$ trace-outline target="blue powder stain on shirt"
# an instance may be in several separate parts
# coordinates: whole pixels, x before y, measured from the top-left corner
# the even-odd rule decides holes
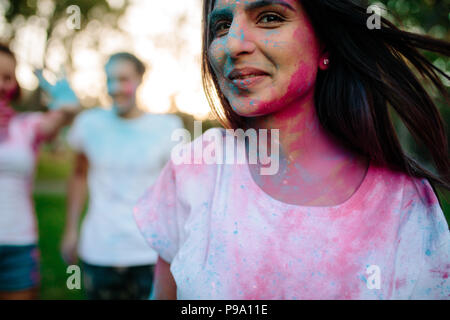
[[[236,230],[232,233],[237,234],[238,234],[238,231]]]
[[[365,283],[367,283],[367,280],[365,276],[363,275],[361,275],[360,278],[360,280],[364,282]]]
[[[428,248],[428,250],[426,250],[425,254],[428,256],[432,255],[431,254],[431,252]]]

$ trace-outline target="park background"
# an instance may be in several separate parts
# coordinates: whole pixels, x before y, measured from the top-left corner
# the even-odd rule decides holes
[[[149,111],[157,113],[176,113],[183,118],[186,128],[192,132],[194,119],[203,121],[203,130],[219,125],[210,114],[208,105],[202,90],[200,73],[201,49],[201,0],[179,0],[165,1],[143,0],[0,0],[0,41],[10,44],[18,59],[17,78],[24,92],[24,99],[15,107],[21,111],[40,111],[45,110],[42,94],[33,75],[33,68],[44,68],[46,77],[51,81],[57,78],[63,67],[85,108],[108,105],[103,67],[108,55],[118,51],[132,51],[150,67],[138,94],[139,106]],[[68,275],[58,250],[64,226],[66,203],[66,182],[72,170],[72,154],[65,141],[66,129],[61,134],[52,143],[44,145],[40,153],[33,196],[39,225],[42,276],[41,299],[84,299],[83,292],[79,290],[69,290],[66,285]],[[363,4],[376,4],[383,9],[383,15],[403,29],[429,35],[449,42],[450,0],[390,0],[376,1],[354,0]],[[406,129],[397,120],[396,125],[404,149],[427,166],[430,160],[423,156],[423,149],[416,144]],[[426,51],[427,58],[446,72],[450,73],[450,59]],[[450,112],[445,100],[431,91],[448,127],[450,123]],[[440,196],[442,207],[449,222],[450,212],[449,196]],[[80,13],[79,21],[71,19],[78,8]],[[68,27],[68,21],[73,25],[80,22],[79,28]],[[448,90],[450,86],[449,80],[443,79]]]

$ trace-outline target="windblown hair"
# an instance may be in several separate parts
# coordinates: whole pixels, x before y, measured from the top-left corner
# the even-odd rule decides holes
[[[14,53],[10,50],[9,46],[4,44],[0,43],[0,52],[9,56],[13,59],[15,63],[17,62]],[[20,100],[21,96],[21,90],[19,86],[18,84],[15,93],[13,97],[13,101],[17,101]]]
[[[450,164],[447,137],[443,120],[435,104],[415,74],[420,74],[424,81],[430,82],[442,95],[447,103],[449,96],[439,76],[450,79],[448,75],[428,61],[417,49],[422,49],[442,54],[446,56],[450,56],[450,43],[401,30],[385,18],[381,18],[381,28],[371,30],[366,26],[370,16],[364,7],[359,6],[348,0],[298,0],[309,17],[318,38],[326,46],[331,62],[327,71],[318,71],[315,92],[315,106],[321,125],[344,144],[375,162],[414,177],[428,179],[434,187],[442,187],[450,191]],[[220,90],[218,82],[208,58],[208,49],[211,39],[208,17],[214,6],[214,0],[205,0],[203,11],[202,79],[206,95],[213,111],[223,125],[228,128],[246,128],[246,120],[234,112],[229,103]],[[432,173],[406,154],[402,148],[391,118],[389,106],[395,111],[417,143],[426,147],[433,160],[438,173]],[[216,106],[217,98],[221,103]]]

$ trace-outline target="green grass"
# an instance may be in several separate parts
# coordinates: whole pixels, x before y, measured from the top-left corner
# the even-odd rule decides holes
[[[52,152],[44,148],[39,154],[36,177],[36,180],[66,180],[70,175],[72,170],[73,162],[73,153],[65,149],[59,152]]]
[[[84,298],[82,291],[78,290],[69,290],[65,284],[69,275],[65,272],[67,267],[63,261],[60,254],[59,248],[63,230],[65,217],[66,199],[64,195],[35,195],[34,198],[39,227],[39,233],[40,237],[39,244],[41,252],[41,290],[40,299],[46,300],[50,299],[77,300]]]

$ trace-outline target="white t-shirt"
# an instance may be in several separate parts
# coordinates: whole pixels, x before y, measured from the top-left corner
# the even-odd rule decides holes
[[[88,186],[90,197],[88,211],[82,224],[79,247],[80,258],[90,264],[106,266],[132,266],[150,264],[154,264],[157,257],[156,253],[147,246],[137,228],[132,215],[133,206],[149,184],[153,183],[169,158],[171,149],[174,144],[171,139],[172,130],[183,126],[180,118],[175,115],[168,115],[146,114],[135,119],[124,119],[118,116],[114,111],[98,108],[82,112],[76,119],[68,135],[68,141],[73,149],[86,155],[89,161]]]
[[[38,126],[43,118],[43,114],[39,113],[24,113],[14,116],[11,120],[8,130],[8,139],[0,143],[0,245],[27,245],[37,243],[38,237],[37,224],[32,201],[32,194],[35,166],[40,141],[37,136]]]
[[[176,282],[178,299],[415,299],[450,299],[450,236],[448,226],[435,194],[427,180],[413,179],[404,174],[371,164],[362,184],[351,198],[339,205],[330,207],[310,207],[287,204],[270,197],[254,182],[247,164],[175,164],[170,160],[156,182],[139,201],[134,213],[138,225],[145,238],[164,260],[171,264],[171,271]],[[211,143],[198,138],[182,151],[195,150],[200,143],[207,149]],[[225,137],[225,130],[220,130],[220,136]]]

